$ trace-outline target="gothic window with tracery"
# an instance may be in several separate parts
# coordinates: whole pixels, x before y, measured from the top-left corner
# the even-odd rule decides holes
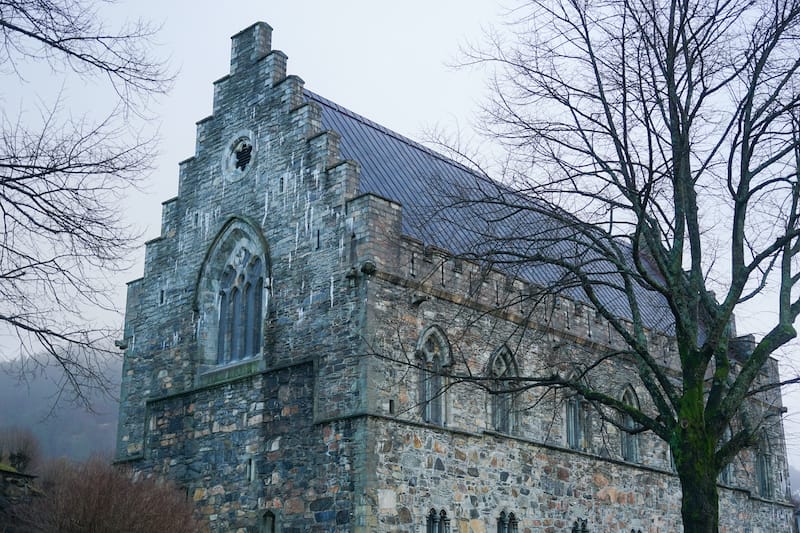
[[[259,257],[253,257],[248,250],[242,249],[234,264],[227,265],[220,281],[219,306],[219,324],[217,336],[217,364],[224,364],[255,356],[260,350],[262,306],[262,293],[264,281],[263,263]]]
[[[444,372],[444,368],[450,365],[450,357],[449,344],[444,334],[439,328],[434,326],[427,329],[420,338],[416,353],[420,363],[420,401],[422,417],[425,422],[437,425],[444,425],[446,417],[445,409],[446,405],[445,399],[446,387]]]
[[[269,258],[266,246],[258,228],[245,219],[232,218],[222,229],[212,244],[201,269],[196,294],[195,308],[197,312],[198,356],[205,368],[217,365],[226,365],[258,356],[261,352],[263,341],[263,326],[265,311],[265,293],[269,280]]]
[[[489,376],[493,390],[492,399],[492,419],[493,427],[496,431],[504,433],[511,433],[515,428],[514,410],[515,398],[512,390],[515,385],[515,379],[519,374],[515,359],[509,348],[505,345],[493,355],[489,364]]]
[[[765,435],[759,444],[756,454],[756,462],[755,469],[758,495],[764,498],[773,498],[773,488],[771,472],[771,468],[772,462],[770,446],[768,439]]]
[[[588,528],[588,523],[587,519],[577,519],[573,524],[572,529],[571,527],[570,533],[589,533]]]
[[[630,414],[624,413],[622,417],[620,432],[621,438],[621,454],[624,460],[631,462],[639,462],[639,440],[637,432],[637,425]],[[639,403],[634,391],[628,387],[624,392],[622,398],[623,404],[639,409]]]

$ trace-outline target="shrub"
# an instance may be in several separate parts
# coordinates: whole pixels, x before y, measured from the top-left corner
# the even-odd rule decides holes
[[[148,533],[156,531],[175,533],[188,533],[204,530],[192,515],[193,507],[182,492],[172,485],[152,479],[134,480],[129,471],[111,466],[108,462],[95,458],[83,463],[76,464],[58,460],[45,466],[39,484],[42,494],[27,505],[17,509],[17,515],[27,531],[42,533],[76,533],[81,532],[104,533]]]

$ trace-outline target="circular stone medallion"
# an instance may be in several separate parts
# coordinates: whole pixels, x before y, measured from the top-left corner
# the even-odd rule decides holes
[[[228,144],[225,152],[223,156],[222,167],[225,178],[234,181],[240,179],[249,173],[254,166],[255,162],[255,147],[250,132],[242,132],[236,136],[232,142]]]

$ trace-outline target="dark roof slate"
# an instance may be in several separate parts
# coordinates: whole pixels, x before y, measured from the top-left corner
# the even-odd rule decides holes
[[[510,214],[508,205],[495,205],[475,199],[514,193],[444,156],[312,92],[305,89],[305,97],[321,106],[323,129],[335,131],[341,136],[340,151],[341,158],[355,160],[360,166],[360,193],[372,193],[403,205],[402,231],[406,234],[423,242],[459,254],[470,254],[483,247],[486,234],[512,236],[501,242],[505,248],[529,256],[547,246],[549,254],[572,255],[585,255],[585,250],[578,251],[568,237],[558,238],[564,231],[562,223],[530,210]],[[661,296],[640,286],[637,294],[645,324],[660,331],[672,332],[672,317]],[[553,286],[563,272],[549,264],[521,264],[510,256],[509,263],[515,263],[514,274],[532,283],[545,287]],[[621,292],[612,288],[599,286],[600,297],[618,316],[629,318],[632,314]],[[603,261],[591,265],[598,278],[619,279]],[[571,298],[582,301],[587,299],[579,290],[566,291]],[[495,226],[489,232],[485,228],[490,219]],[[519,194],[510,203],[519,202]]]

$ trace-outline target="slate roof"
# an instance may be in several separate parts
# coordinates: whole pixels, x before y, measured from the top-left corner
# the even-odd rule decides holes
[[[402,229],[404,233],[423,242],[460,255],[486,252],[488,247],[492,246],[528,257],[543,249],[549,256],[556,255],[587,258],[584,246],[575,247],[574,232],[565,230],[564,224],[533,209],[514,209],[507,204],[525,204],[533,201],[477,174],[466,167],[442,155],[312,92],[305,89],[306,98],[321,105],[323,129],[336,131],[341,137],[340,146],[341,158],[357,161],[360,166],[360,192],[375,194],[401,204],[403,208]],[[550,287],[557,283],[563,272],[552,265],[518,261],[513,253],[495,255],[500,263],[507,259],[506,269],[536,285]],[[663,300],[658,294],[639,286],[637,293],[645,324],[660,331],[673,332],[673,320]],[[618,316],[629,318],[631,314],[627,303],[621,292],[609,287],[598,286],[599,295]],[[607,262],[597,260],[586,264],[600,280],[619,280]],[[570,298],[582,301],[588,299],[580,290],[566,290]],[[497,198],[501,196],[508,201],[501,204],[477,200],[481,198]]]

